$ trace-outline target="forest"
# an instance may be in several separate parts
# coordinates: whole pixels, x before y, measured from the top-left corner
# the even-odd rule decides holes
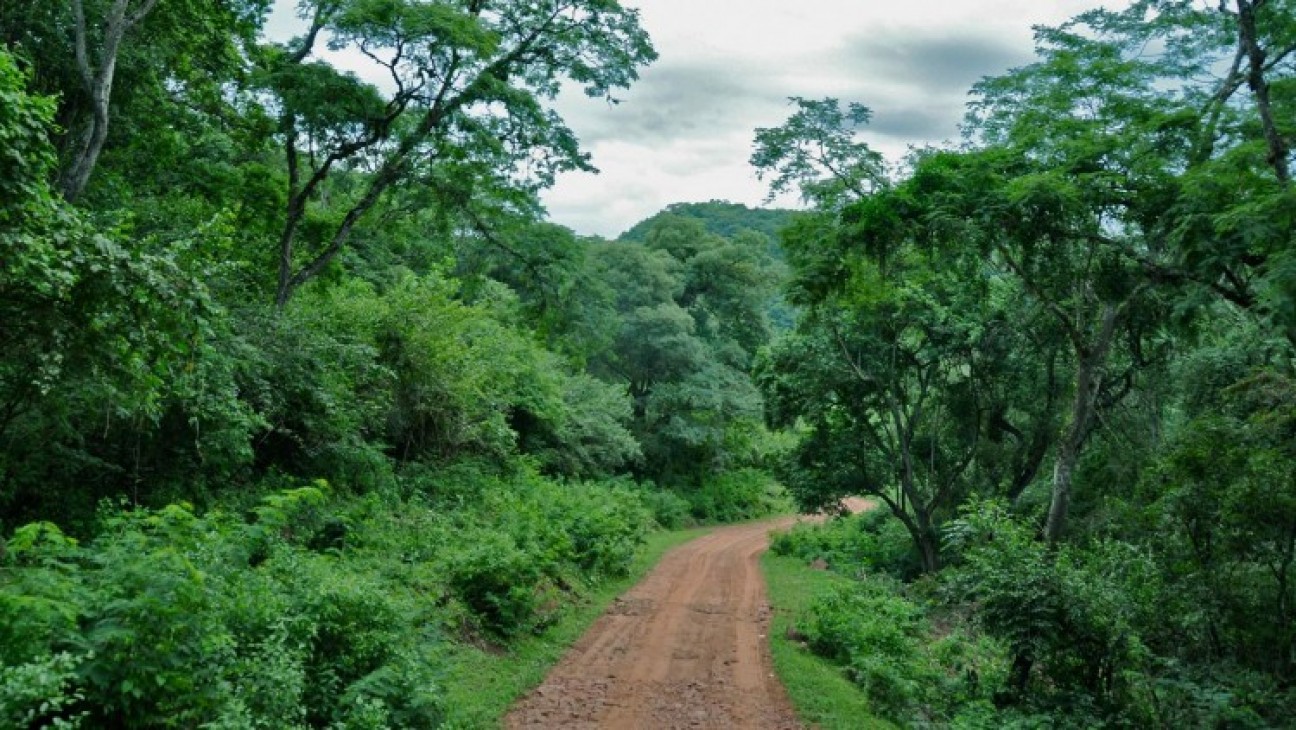
[[[549,218],[539,197],[561,174],[594,166],[553,102],[564,87],[611,100],[658,57],[635,9],[617,0],[301,0],[302,35],[279,43],[264,36],[271,0],[0,0],[0,727],[409,728],[494,726],[549,650],[604,594],[613,595],[686,527],[837,508],[844,497],[869,497],[876,509],[775,536],[773,554],[829,573],[790,635],[859,690],[871,716],[845,718],[838,727],[1290,727],[1296,706],[1296,202],[1291,180],[1296,124],[1296,4],[1290,0],[1140,0],[1036,30],[1035,60],[973,87],[960,141],[889,160],[860,140],[873,115],[865,100],[793,98],[783,124],[754,129],[750,164],[775,194],[800,195],[801,210],[754,209],[721,201],[674,204],[612,240],[579,235]],[[390,80],[376,85],[321,59],[324,48],[363,55]]]

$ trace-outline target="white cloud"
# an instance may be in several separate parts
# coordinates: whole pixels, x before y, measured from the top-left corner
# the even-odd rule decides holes
[[[639,11],[661,57],[631,89],[616,93],[620,105],[586,97],[574,88],[559,98],[557,108],[580,138],[601,175],[564,174],[543,199],[554,221],[584,234],[615,236],[670,203],[722,199],[761,205],[767,192],[747,163],[755,128],[780,125],[790,112],[786,98],[833,96],[870,105],[876,116],[862,138],[895,162],[910,148],[956,138],[969,86],[983,75],[1000,73],[1031,58],[1033,24],[1055,24],[1097,5],[1124,6],[1127,0],[907,0],[901,3],[864,0],[622,0]],[[300,31],[293,0],[277,0],[266,34],[281,41]],[[362,60],[330,52],[328,60],[381,84]]]
[[[544,198],[553,220],[581,232],[613,236],[672,202],[723,199],[754,205],[762,203],[766,191],[747,164],[755,128],[780,124],[788,116],[787,96],[834,97],[865,103],[875,111],[875,123],[862,137],[894,161],[911,147],[956,138],[969,86],[983,75],[999,73],[1032,56],[1032,24],[1055,24],[1098,4],[1097,0],[911,0],[903,3],[833,0],[632,0],[662,57],[615,106],[565,93],[558,107],[584,141],[602,175],[564,176]]]

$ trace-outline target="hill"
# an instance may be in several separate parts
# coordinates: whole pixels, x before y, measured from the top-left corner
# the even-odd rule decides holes
[[[710,233],[728,238],[744,230],[759,231],[777,242],[778,231],[792,221],[798,211],[783,209],[751,208],[743,204],[714,200],[706,203],[676,203],[669,205],[662,211],[638,223],[620,236],[619,240],[626,241],[643,242],[648,232],[662,216],[673,215],[700,220]]]

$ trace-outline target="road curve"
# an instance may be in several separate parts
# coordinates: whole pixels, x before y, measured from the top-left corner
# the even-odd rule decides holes
[[[768,544],[768,532],[789,527],[797,518],[788,518],[721,528],[671,551],[645,579],[616,602],[571,649],[542,684],[516,705],[504,722],[508,728],[612,728],[616,729],[717,728],[777,729],[800,728],[784,689],[774,675],[766,637],[770,623],[770,609],[758,560]]]

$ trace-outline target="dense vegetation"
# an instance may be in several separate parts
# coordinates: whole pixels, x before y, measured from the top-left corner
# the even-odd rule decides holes
[[[770,337],[778,274],[760,212],[717,204],[734,228],[712,234],[697,216],[674,215],[646,224],[636,242],[586,239],[545,221],[536,195],[561,171],[590,166],[573,135],[548,105],[561,83],[575,82],[596,96],[630,84],[655,54],[634,13],[613,2],[303,2],[304,35],[279,45],[262,39],[266,1],[75,0],[0,4],[0,518],[0,727],[423,727],[484,720],[448,702],[484,681],[481,656],[523,647],[613,577],[625,575],[650,528],[754,517],[789,508],[786,498],[763,470],[772,448],[749,365]],[[324,45],[370,55],[392,82],[376,87],[319,59]]]
[[[879,512],[791,535],[775,545],[781,553],[822,560],[857,581],[824,596],[799,624],[809,647],[838,661],[881,713],[901,723],[986,727],[1288,727],[1296,713],[1296,399],[1292,144],[1296,124],[1296,7],[1286,1],[1205,3],[1140,0],[1123,11],[1090,11],[1059,27],[1037,29],[1037,61],[975,86],[960,148],[918,150],[898,169],[891,169],[855,135],[870,113],[858,104],[801,100],[784,126],[758,130],[753,161],[779,190],[799,187],[815,212],[796,221],[782,236],[794,277],[789,296],[805,311],[794,332],[764,351],[757,368],[773,420],[802,434],[781,475],[805,508],[832,505],[845,494],[871,494]]]
[[[565,84],[608,97],[656,56],[635,12],[612,0],[304,0],[302,36],[277,44],[263,38],[266,0],[0,2],[0,727],[429,727],[452,721],[465,652],[514,648],[544,632],[602,581],[625,574],[649,529],[765,515],[786,506],[770,466],[807,510],[870,494],[878,511],[782,537],[775,549],[842,573],[798,622],[799,636],[865,691],[872,711],[902,724],[972,727],[1259,727],[1287,725],[1296,713],[1296,207],[1290,176],[1296,121],[1296,6],[1287,0],[1142,0],[1039,31],[1036,62],[976,85],[961,147],[919,150],[895,167],[858,140],[867,107],[799,98],[785,125],[757,130],[752,162],[778,192],[800,190],[810,210],[797,215],[714,202],[676,205],[611,241],[580,237],[546,220],[537,195],[560,173],[591,165],[550,101]],[[389,80],[375,86],[320,59],[325,47],[367,58]]]

